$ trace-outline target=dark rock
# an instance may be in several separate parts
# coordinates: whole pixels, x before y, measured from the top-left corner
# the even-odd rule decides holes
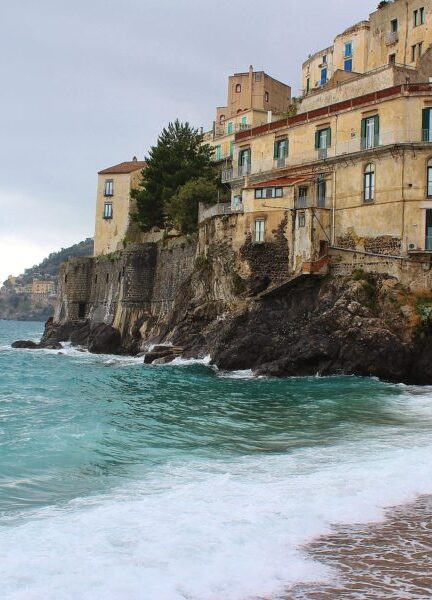
[[[160,346],[156,346],[154,350],[145,354],[144,359],[144,364],[153,364],[157,360],[170,358],[172,360],[182,354],[182,349],[177,347]],[[156,348],[164,348],[166,349],[157,351]]]
[[[40,344],[34,342],[29,340],[19,340],[17,341],[16,341],[11,344],[12,348],[37,349],[40,348]]]
[[[116,354],[121,352],[121,335],[119,331],[111,326],[102,323],[91,328],[88,338],[88,345],[87,345],[89,352],[96,353]]]

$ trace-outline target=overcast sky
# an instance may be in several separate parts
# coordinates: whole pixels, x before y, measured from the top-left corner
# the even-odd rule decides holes
[[[15,2],[1,2],[0,11],[0,281],[40,261],[50,252],[93,235],[97,170],[137,156],[143,158],[162,127],[175,117],[209,129],[214,118],[215,107],[225,103],[227,77],[234,72],[247,70],[250,64],[292,86],[294,96],[299,92],[301,63],[312,53],[330,44],[334,36],[375,9],[378,0],[335,0],[302,2],[297,0],[105,0],[20,0]]]

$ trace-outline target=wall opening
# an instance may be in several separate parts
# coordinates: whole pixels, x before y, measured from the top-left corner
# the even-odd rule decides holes
[[[85,318],[86,312],[86,303],[79,303],[78,306],[78,318],[81,319]]]

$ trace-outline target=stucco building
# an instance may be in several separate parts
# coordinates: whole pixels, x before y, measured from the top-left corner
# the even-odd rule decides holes
[[[125,162],[102,170],[98,173],[98,180],[96,210],[94,244],[94,256],[108,254],[122,248],[124,239],[128,229],[134,207],[131,195],[131,190],[137,187],[141,177],[141,173],[147,164],[143,161],[138,161],[135,156],[132,161]]]

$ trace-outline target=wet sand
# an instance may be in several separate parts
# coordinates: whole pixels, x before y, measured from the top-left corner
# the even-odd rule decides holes
[[[329,584],[323,584],[296,586],[283,596],[283,600],[333,600],[344,599],[351,600],[368,599],[403,600],[407,599],[424,600],[432,600],[432,496],[422,496],[413,504],[389,510],[385,522],[355,527],[336,527],[333,534],[320,538],[305,548],[305,552],[312,558],[334,569],[334,580]]]

